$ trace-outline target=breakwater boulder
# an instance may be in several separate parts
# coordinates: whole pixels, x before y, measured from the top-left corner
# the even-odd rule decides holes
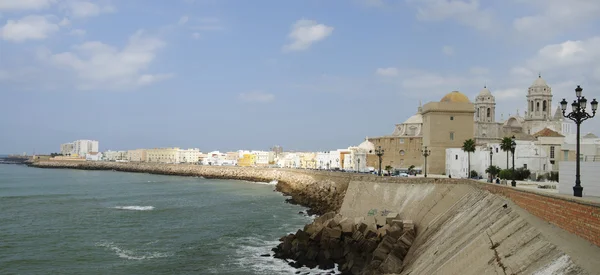
[[[291,260],[290,265],[297,268],[305,266],[311,268],[330,269],[337,265],[342,274],[379,274],[398,273],[402,271],[403,261],[416,237],[415,227],[411,220],[402,220],[397,213],[388,213],[384,216],[369,216],[365,218],[348,218],[333,212],[329,212],[315,219],[313,223],[306,225],[303,230],[299,230],[294,234],[290,234],[281,238],[281,243],[271,251],[275,252],[274,257],[287,260]]]

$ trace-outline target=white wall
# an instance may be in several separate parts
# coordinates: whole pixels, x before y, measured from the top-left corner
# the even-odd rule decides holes
[[[591,196],[600,197],[600,173],[600,162],[580,162],[580,177],[581,185],[583,188],[583,196]],[[575,183],[576,162],[572,161],[563,161],[559,163],[559,176],[558,191],[560,194],[573,195],[573,187]]]

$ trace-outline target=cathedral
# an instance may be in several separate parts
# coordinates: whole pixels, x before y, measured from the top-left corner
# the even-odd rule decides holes
[[[502,138],[508,136],[515,136],[517,139],[530,140],[536,139],[532,136],[545,128],[553,130],[565,136],[572,133],[573,128],[571,122],[563,117],[562,112],[559,105],[552,113],[552,89],[540,75],[528,89],[527,96],[527,109],[521,117],[518,109],[515,115],[510,116],[504,121],[497,121],[495,113],[495,98],[487,87],[484,87],[475,98],[475,119],[474,135],[477,145],[483,145],[489,143],[499,143]]]
[[[391,135],[367,138],[370,148],[376,148],[381,147],[385,152],[382,158],[382,165],[405,171],[410,167],[422,172],[424,161],[422,151],[426,146],[430,151],[428,172],[442,174],[445,170],[445,149],[452,148],[460,148],[464,140],[473,138],[478,146],[501,142],[502,138],[515,136],[517,140],[535,140],[535,134],[547,128],[565,136],[573,132],[574,126],[570,120],[564,118],[559,106],[552,112],[552,89],[540,75],[527,90],[527,111],[521,116],[518,109],[514,115],[509,115],[505,121],[502,116],[498,121],[496,117],[496,105],[495,98],[489,89],[484,86],[472,103],[466,95],[456,91],[447,94],[438,102],[430,102],[421,107],[420,102],[416,113],[401,124],[397,124]],[[371,151],[371,156],[367,156],[367,165],[371,167],[378,167],[378,159]]]

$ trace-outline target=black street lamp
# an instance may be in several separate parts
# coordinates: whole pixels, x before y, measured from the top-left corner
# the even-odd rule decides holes
[[[379,145],[377,149],[375,149],[375,154],[378,156],[379,160],[379,176],[382,176],[382,157],[384,154],[384,149],[380,148],[382,147],[380,146]]]
[[[357,158],[358,165],[357,170],[357,172],[361,173],[360,172],[360,158]]]
[[[492,172],[491,168],[493,164],[492,160],[493,156],[493,147],[490,147],[490,167],[489,165],[490,173],[489,172],[490,176],[489,182],[492,183],[493,183],[492,173],[490,172]]]
[[[516,177],[515,170],[515,166],[514,162],[516,145],[515,136],[512,136],[511,148],[512,156],[512,179],[511,183],[512,187],[516,187],[516,183],[515,178]]]
[[[580,175],[580,126],[582,122],[586,120],[595,116],[598,107],[598,103],[595,98],[591,103],[592,114],[587,113],[586,110],[587,99],[584,97],[582,97],[582,88],[578,85],[576,89],[575,89],[577,100],[574,100],[572,104],[572,110],[569,114],[565,114],[567,107],[568,102],[564,98],[561,102],[561,107],[563,116],[570,119],[575,122],[577,126],[576,143],[576,176],[575,185],[573,188],[574,192],[574,196],[578,197],[582,197],[582,193],[583,187],[581,186]]]
[[[430,156],[431,152],[431,151],[427,149],[427,146],[425,146],[424,149],[421,150],[424,157],[425,162],[424,163],[424,177],[427,177],[427,157]]]

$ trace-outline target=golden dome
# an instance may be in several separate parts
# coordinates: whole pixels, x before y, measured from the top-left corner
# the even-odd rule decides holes
[[[463,103],[468,103],[470,102],[467,96],[462,93],[458,91],[452,91],[444,96],[440,101],[440,102],[444,102]]]

